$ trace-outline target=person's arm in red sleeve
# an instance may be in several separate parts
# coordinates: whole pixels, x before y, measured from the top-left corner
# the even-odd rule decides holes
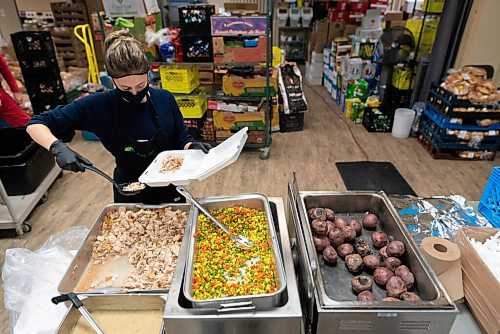
[[[3,55],[0,54],[0,73],[4,79],[5,79],[9,86],[12,92],[13,93],[17,93],[19,92],[19,88],[16,81],[11,72],[3,56]]]

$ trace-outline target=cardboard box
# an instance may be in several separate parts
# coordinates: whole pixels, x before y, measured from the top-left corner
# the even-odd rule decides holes
[[[458,233],[455,242],[460,250],[465,298],[478,324],[485,333],[492,334],[497,334],[500,330],[500,295],[499,282],[483,261],[475,250],[468,238],[473,238],[478,241],[483,242],[491,236],[495,235],[500,229],[494,229],[474,227],[464,227]]]
[[[211,17],[211,36],[245,36],[265,35],[266,31],[266,16],[244,16],[232,17],[215,15]]]
[[[315,31],[322,35],[328,36],[329,26],[329,21],[326,19],[321,19],[323,20],[316,21]]]
[[[405,20],[401,20],[403,21],[390,21],[386,23],[386,28],[393,27],[406,27],[407,21]]]
[[[249,14],[258,13],[258,4],[256,3],[224,3],[224,7],[225,11],[227,11],[237,15],[245,15]]]
[[[224,94],[232,96],[257,96],[261,97],[265,96],[266,92],[266,76],[260,75],[255,75],[255,76],[246,78],[230,74],[232,75],[224,75],[223,80],[222,89]],[[277,75],[278,71],[274,70],[269,80],[269,93],[271,96],[275,96],[278,90]]]
[[[364,29],[377,29],[381,27],[380,10],[376,9],[372,9],[367,11],[365,16],[362,19],[361,27]]]
[[[244,127],[248,127],[250,131],[255,130],[261,131],[264,130],[265,120],[265,116],[264,107],[258,112],[234,113],[235,112],[213,110],[213,119],[215,130],[238,131]]]
[[[403,20],[403,12],[401,11],[392,11],[390,12],[386,12],[385,15],[385,20],[388,21],[399,21]]]
[[[361,40],[366,39],[370,39],[375,40],[379,39],[382,35],[383,34],[383,30],[382,28],[372,29],[364,29],[360,27],[356,27],[356,34]]]
[[[335,9],[337,11],[347,11],[348,9],[348,1],[346,0],[339,0]]]
[[[56,0],[52,1],[29,0],[28,0],[15,0],[15,2],[18,12],[24,11],[45,12],[51,12],[50,2],[56,2]]]
[[[349,12],[347,11],[338,11],[334,10],[330,16],[330,20],[333,21],[342,22],[347,23],[347,22],[349,19]]]
[[[349,5],[349,11],[358,12],[365,12],[367,11],[369,7],[369,3],[366,1],[362,1],[358,2],[351,2]]]
[[[263,144],[265,141],[265,135],[263,131],[247,131],[248,137],[246,141],[247,144]],[[232,131],[224,130],[216,130],[216,143],[221,143],[230,137],[234,134]]]
[[[224,37],[212,37],[214,58],[214,63],[226,63],[249,62],[266,62],[266,46],[267,42],[265,36],[258,36],[257,47],[232,47],[225,44]]]
[[[160,10],[156,1],[150,0],[139,1],[135,0],[102,0],[103,7],[105,12],[107,16],[115,18],[120,17],[143,17],[147,14],[152,14],[160,12]]]
[[[347,24],[349,25],[346,25],[343,33],[343,37],[348,37],[350,35],[355,34],[357,25],[356,27],[356,25]]]
[[[330,22],[328,37],[327,43],[331,43],[335,38],[343,36],[343,34],[346,25],[345,22],[337,21]]]

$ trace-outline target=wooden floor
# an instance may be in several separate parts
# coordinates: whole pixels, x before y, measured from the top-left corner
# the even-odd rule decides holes
[[[304,87],[311,112],[306,114],[304,132],[273,134],[273,141],[269,159],[264,161],[259,159],[259,154],[254,152],[243,152],[239,160],[229,167],[204,181],[193,184],[187,188],[196,196],[258,192],[271,196],[286,196],[287,182],[291,180],[292,172],[298,172],[300,190],[346,190],[334,162],[367,160],[355,144],[347,127],[340,119],[341,115],[322,87]],[[354,136],[367,153],[369,161],[391,161],[418,195],[422,196],[460,194],[471,200],[479,200],[493,166],[498,165],[500,158],[493,162],[472,162],[433,160],[415,139],[398,140],[387,134],[370,134],[360,125],[356,125],[351,129]],[[14,238],[0,239],[0,263],[3,264],[5,249],[19,247],[35,250],[52,235],[70,226],[90,226],[103,206],[112,202],[112,188],[104,179],[90,172],[79,174],[65,172],[63,177],[57,180],[50,189],[48,201],[35,209],[29,219],[33,228],[30,233]],[[114,166],[113,157],[97,142],[83,141],[78,133],[70,146],[106,172],[111,173]],[[0,333],[7,333],[8,315],[3,306],[3,289],[0,293]]]

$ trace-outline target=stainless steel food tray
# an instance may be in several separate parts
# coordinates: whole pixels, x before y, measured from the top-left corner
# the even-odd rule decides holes
[[[242,206],[254,209],[262,210],[266,213],[269,229],[269,236],[275,259],[275,276],[277,280],[278,289],[274,293],[268,294],[218,298],[203,300],[197,300],[192,297],[192,279],[194,266],[195,246],[195,238],[191,237],[188,244],[189,245],[184,279],[183,291],[184,295],[194,308],[206,308],[223,310],[226,307],[234,308],[236,306],[243,306],[247,308],[270,308],[279,305],[281,301],[282,295],[286,288],[286,280],[284,268],[268,199],[267,197],[261,194],[245,194],[241,195],[213,197],[208,197],[199,201],[209,210],[216,210],[236,206]],[[197,208],[193,208],[191,212],[189,224],[192,229],[192,235],[197,232],[197,225],[199,212]]]
[[[131,294],[132,295],[117,295],[93,296],[83,299],[82,302],[91,315],[95,311],[133,311],[164,310],[166,301],[159,296],[155,296]],[[68,310],[63,320],[57,329],[56,334],[66,334],[71,333],[72,329],[75,327],[82,315],[77,309],[72,306]],[[161,324],[159,334],[164,334],[164,327],[163,318],[160,318]],[[104,329],[101,323],[101,329]]]
[[[304,216],[308,209],[316,207],[327,207],[332,209],[338,217],[352,218],[360,221],[363,214],[368,211],[376,214],[381,222],[377,229],[385,232],[396,240],[400,240],[405,244],[406,251],[402,258],[402,262],[408,266],[415,276],[415,287],[409,291],[417,292],[423,300],[419,302],[397,302],[397,308],[408,309],[446,307],[453,308],[451,303],[434,273],[418,249],[416,245],[397,215],[386,195],[382,192],[357,192],[300,192],[300,199]],[[350,285],[351,278],[355,276],[348,271],[343,260],[341,258],[335,267],[325,263],[322,256],[312,247],[307,250],[312,254],[316,254],[318,266],[316,282],[321,305],[326,308],[330,307],[337,308],[394,308],[395,304],[379,301],[369,303],[356,301]],[[304,236],[312,244],[312,233],[309,222],[307,221],[302,224],[304,231]],[[379,299],[385,297],[385,291],[374,284],[373,291]],[[371,231],[363,230],[362,237],[371,246]]]
[[[75,257],[68,268],[58,287],[58,291],[62,294],[73,292],[80,294],[87,295],[101,294],[106,291],[112,291],[112,293],[127,293],[142,292],[163,294],[168,293],[168,289],[152,290],[126,290],[112,289],[96,291],[85,290],[77,291],[81,281],[89,278],[88,268],[92,266],[92,257],[93,243],[97,240],[97,236],[101,234],[102,228],[102,223],[106,214],[111,211],[115,211],[124,206],[127,210],[138,211],[141,209],[159,209],[169,207],[173,210],[181,210],[189,213],[190,208],[190,204],[173,204],[155,205],[133,204],[124,204],[116,203],[105,206],[102,210],[82,244]],[[109,273],[102,272],[97,275],[104,275]]]
[[[295,173],[293,180],[288,186],[290,216],[293,222],[292,226],[296,241],[295,245],[298,263],[298,281],[307,332],[312,334],[343,333],[370,333],[374,334],[397,333],[423,333],[428,334],[449,333],[452,327],[458,311],[427,262],[420,253],[385,194],[381,192],[353,191],[355,192],[299,191]],[[425,300],[421,302],[384,302],[380,301],[370,302],[362,302],[354,300],[349,286],[342,282],[336,284],[344,291],[338,291],[339,287],[332,285],[324,264],[315,250],[306,210],[312,207],[328,207],[341,214],[358,214],[370,211],[378,215],[384,223],[384,230],[404,243],[408,253],[404,259],[414,273],[419,292]],[[346,265],[341,259],[337,265],[338,269]]]

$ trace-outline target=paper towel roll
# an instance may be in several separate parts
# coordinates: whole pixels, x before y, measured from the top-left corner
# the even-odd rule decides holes
[[[425,237],[420,246],[422,251],[452,300],[457,300],[463,298],[464,295],[463,290],[460,255],[461,257],[460,251],[455,244],[445,239],[436,237]]]

